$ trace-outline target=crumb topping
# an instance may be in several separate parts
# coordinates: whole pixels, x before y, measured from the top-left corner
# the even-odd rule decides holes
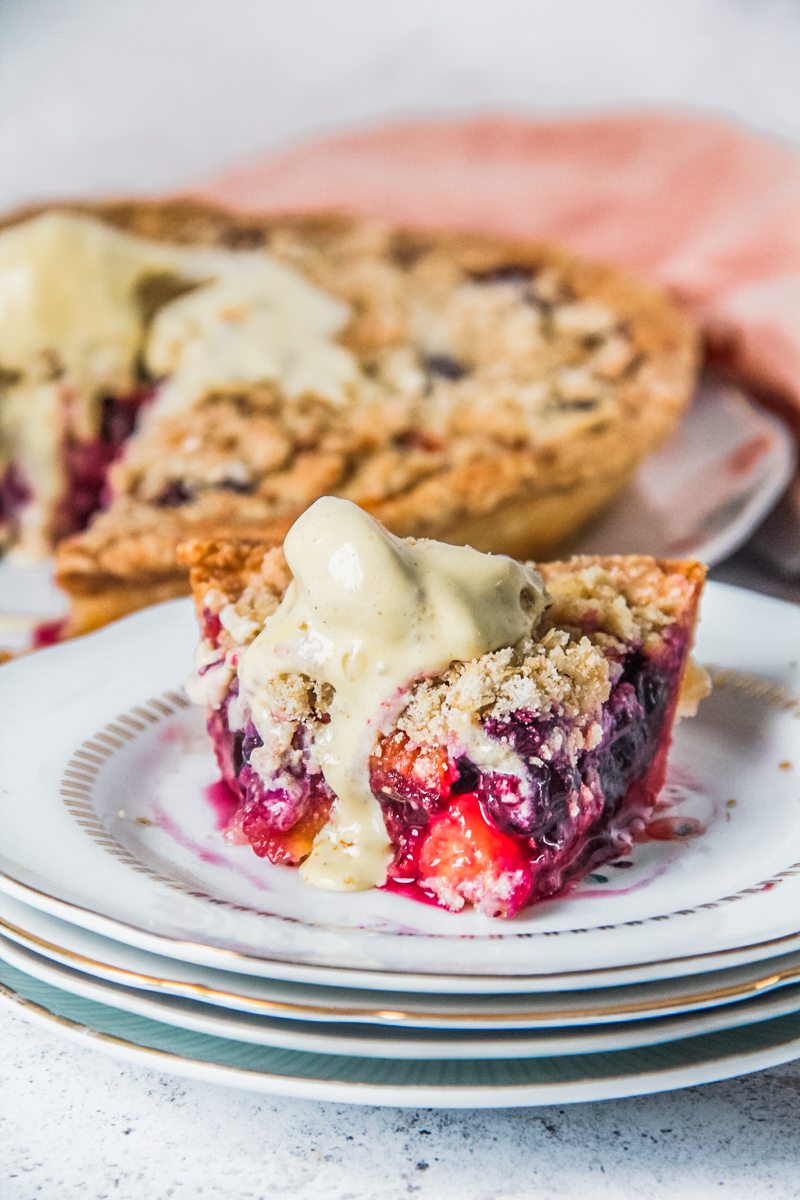
[[[514,647],[498,651],[467,663],[454,663],[442,677],[419,682],[411,689],[409,702],[396,724],[414,744],[435,743],[459,748],[481,765],[487,753],[479,733],[482,722],[491,718],[501,721],[520,710],[592,720],[608,696],[611,687],[610,666],[602,651],[585,636],[574,640],[567,631],[550,628],[539,641],[534,637],[524,639]]]
[[[293,518],[320,494],[336,494],[377,512],[397,533],[439,535],[447,526],[490,511],[521,492],[564,488],[598,474],[623,481],[632,464],[670,431],[692,387],[695,342],[687,324],[661,297],[615,271],[576,260],[552,247],[467,235],[415,234],[365,221],[317,218],[264,220],[238,232],[230,215],[195,212],[183,237],[238,246],[262,246],[276,262],[295,271],[350,314],[336,341],[355,363],[346,404],[334,403],[317,389],[290,395],[278,382],[256,379],[199,389],[177,409],[156,399],[146,422],[110,473],[111,508],[62,553],[60,576],[66,580],[102,562],[112,575],[125,572],[120,549],[121,536],[136,537],[140,558],[151,571],[162,570],[176,541],[200,533]],[[134,211],[121,213],[120,221],[151,237],[160,215]],[[158,557],[147,534],[154,513],[168,547]],[[163,212],[164,238],[180,237],[180,221]]]
[[[400,533],[496,545],[505,509],[526,503],[559,506],[564,522],[537,514],[525,536],[512,520],[506,549],[546,547],[550,528],[562,538],[624,483],[636,463],[672,430],[690,394],[696,368],[696,339],[689,322],[657,293],[615,269],[584,262],[552,247],[467,234],[427,234],[345,217],[242,217],[206,206],[171,202],[106,205],[81,210],[141,237],[191,245],[266,252],[274,261],[295,271],[349,314],[334,342],[355,364],[344,405],[311,388],[290,396],[278,381],[254,378],[200,388],[177,409],[155,399],[149,417],[110,472],[111,502],[84,533],[61,542],[57,576],[79,605],[116,605],[133,576],[168,595],[182,590],[174,547],[191,537],[215,537],[233,527],[277,544],[298,514],[322,494],[353,499]]]
[[[395,725],[414,745],[443,745],[488,769],[514,771],[514,757],[501,740],[483,735],[486,720],[503,721],[522,709],[569,719],[574,750],[591,748],[599,737],[598,716],[620,671],[620,648],[655,650],[665,627],[680,619],[692,599],[694,586],[703,574],[698,564],[662,564],[646,557],[575,559],[537,566],[546,582],[551,601],[537,629],[514,645],[450,667],[443,674],[414,682]],[[229,686],[240,654],[277,606],[289,577],[282,551],[211,547],[187,547],[183,558],[194,560],[195,595],[200,615],[213,613],[220,619],[215,638],[206,638],[201,653],[216,662]],[[315,689],[307,677],[288,673],[268,681],[269,717],[274,734],[258,752],[260,765],[273,772],[286,766],[296,729],[307,726],[306,748],[313,769],[318,769],[313,730],[325,723],[332,696],[329,689]],[[208,679],[202,699],[213,705],[214,684]],[[194,694],[207,675],[194,680]],[[692,693],[700,691],[693,676]]]
[[[242,509],[273,512],[333,489],[347,498],[386,497],[400,493],[458,459],[485,457],[486,439],[499,446],[543,445],[619,417],[621,400],[615,381],[622,383],[635,359],[635,333],[610,303],[576,296],[567,263],[542,269],[535,261],[518,267],[515,274],[474,273],[462,247],[434,241],[411,266],[399,264],[392,255],[393,233],[377,227],[349,233],[322,249],[287,230],[270,244],[270,252],[347,306],[352,316],[340,339],[359,364],[349,406],[333,405],[317,392],[293,397],[258,380],[246,388],[203,389],[178,412],[161,411],[157,400],[147,423],[111,476],[112,492],[158,504],[174,479],[185,484],[184,506],[202,511],[218,488],[238,490]]]
[[[655,560],[644,557],[629,557],[620,559],[607,558],[597,561],[575,559],[573,569],[564,571],[564,563],[545,564],[541,569],[553,602],[545,619],[556,625],[573,630],[591,631],[598,644],[609,647],[615,643],[641,645],[646,651],[657,643],[661,630],[672,623],[685,606],[696,574],[687,577],[684,564],[679,564],[680,570],[667,570]]]

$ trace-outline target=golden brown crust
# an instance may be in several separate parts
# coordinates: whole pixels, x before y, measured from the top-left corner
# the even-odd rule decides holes
[[[663,602],[671,593],[673,579],[677,578],[688,584],[693,594],[700,594],[708,571],[705,565],[695,559],[665,559],[639,554],[623,555],[576,555],[564,560],[557,560],[537,565],[546,582],[566,573],[576,574],[588,568],[594,568],[609,573],[626,592],[637,599],[637,603]]]
[[[176,573],[168,579],[149,579],[140,586],[132,579],[126,587],[116,579],[109,588],[97,587],[94,591],[82,593],[71,593],[69,613],[60,634],[60,640],[85,634],[147,607],[184,596],[188,589],[185,573]]]
[[[139,197],[100,200],[59,200],[28,205],[15,210],[0,219],[0,230],[52,210],[66,210],[95,217],[121,229],[140,236],[182,244],[227,246],[231,248],[251,248],[263,244],[270,228],[275,225],[275,218],[263,218],[241,215],[223,207],[192,199],[155,199]],[[308,217],[290,215],[281,219],[281,224],[289,222],[321,238],[336,233],[345,219],[334,213],[322,213]]]
[[[607,633],[623,642],[647,644],[648,637],[658,637],[663,626],[675,620],[693,627],[706,575],[706,568],[695,560],[658,559],[643,555],[575,556],[567,560],[543,564],[539,568],[552,599],[547,619],[562,627],[586,628],[595,623]]]
[[[671,433],[691,393],[697,362],[697,338],[688,320],[653,289],[614,268],[583,261],[551,245],[505,240],[474,234],[392,230],[340,214],[241,216],[201,202],[121,200],[68,206],[148,238],[242,248],[264,246],[349,303],[354,316],[343,338],[366,372],[377,371],[381,383],[344,412],[309,397],[290,408],[266,385],[201,398],[191,411],[166,418],[135,438],[113,477],[115,501],[87,532],[61,545],[57,578],[80,605],[87,597],[94,612],[128,609],[132,587],[141,596],[182,590],[174,549],[183,539],[220,537],[235,531],[278,543],[299,512],[321,493],[344,494],[399,533],[438,537],[516,554],[546,554],[627,482],[641,458]],[[411,271],[431,313],[445,312],[456,277],[478,282],[460,292],[445,333],[461,356],[477,355],[474,381],[435,380],[409,399],[402,382],[410,328],[402,272]],[[208,466],[183,448],[189,432],[199,430],[210,462],[233,444],[254,486],[248,495],[206,486]],[[542,373],[555,377],[555,400],[519,401],[526,387],[527,345],[514,334],[514,320],[535,312],[547,334],[536,348]],[[158,507],[154,500],[170,472],[187,473],[197,492],[185,510]],[[532,295],[522,302],[514,289],[527,272],[535,282]],[[598,306],[613,314],[613,326],[594,334]],[[15,213],[5,224],[34,215],[41,207]],[[582,368],[586,359],[593,363],[590,380]],[[500,289],[480,286],[500,278]]]
[[[202,612],[206,594],[212,589],[230,602],[238,599],[246,588],[261,585],[280,595],[288,584],[290,577],[282,549],[275,547],[266,547],[263,543],[243,541],[210,541],[197,540],[180,545],[177,552],[179,562],[189,566],[189,581],[196,608]]]

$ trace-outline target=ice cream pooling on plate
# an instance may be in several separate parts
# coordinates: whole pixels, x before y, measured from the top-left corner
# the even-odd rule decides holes
[[[356,890],[383,884],[392,853],[379,805],[369,787],[368,760],[376,735],[389,725],[408,696],[409,681],[441,672],[454,660],[468,661],[519,641],[537,623],[545,604],[544,586],[536,571],[507,557],[425,540],[402,540],[386,532],[373,518],[349,501],[327,497],[318,500],[296,521],[285,539],[284,550],[293,578],[280,605],[238,662],[240,688],[260,736],[269,737],[268,682],[279,675],[301,674],[334,690],[328,721],[319,734],[322,775],[337,797],[329,823],[321,830],[301,871],[309,883],[334,890]]]

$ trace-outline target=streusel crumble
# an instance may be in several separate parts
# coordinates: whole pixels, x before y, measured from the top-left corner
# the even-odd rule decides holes
[[[320,494],[349,497],[402,535],[427,536],[515,553],[544,554],[622,488],[643,456],[672,431],[693,388],[697,340],[688,322],[662,296],[620,272],[575,258],[553,247],[470,235],[400,230],[346,217],[243,217],[189,202],[135,202],[20,213],[0,231],[0,293],[12,287],[15,262],[27,263],[32,286],[3,323],[0,411],[0,524],[3,541],[36,550],[59,541],[58,578],[71,596],[73,633],[186,589],[185,573],[174,561],[181,540],[239,533],[278,543],[299,513]],[[38,303],[42,296],[59,297],[57,315]]]

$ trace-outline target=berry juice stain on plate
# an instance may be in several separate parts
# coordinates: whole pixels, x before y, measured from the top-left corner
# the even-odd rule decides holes
[[[271,890],[268,874],[261,875],[256,871],[248,869],[249,855],[245,856],[239,851],[245,844],[243,839],[236,835],[235,826],[231,826],[231,817],[238,801],[222,781],[217,781],[204,789],[206,799],[211,802],[216,814],[216,830],[223,830],[223,842],[214,839],[218,849],[213,849],[187,831],[180,819],[172,816],[156,801],[152,806],[146,823],[164,835],[171,845],[181,851],[183,857],[214,868],[218,868],[243,880],[263,893]],[[223,797],[223,790],[229,794]]]
[[[643,859],[637,849],[652,843],[683,843],[702,837],[716,818],[727,806],[720,800],[713,797],[684,764],[672,763],[668,767],[667,780],[656,805],[653,818],[634,832],[634,844],[630,856],[602,866],[599,870],[587,875],[583,885],[573,890],[574,894],[584,898],[623,896],[647,887],[663,875],[681,854],[677,847]],[[625,886],[615,886],[619,880],[618,871],[626,871]]]
[[[228,830],[239,806],[239,798],[223,779],[219,779],[205,788],[205,796],[215,815],[215,821],[217,830],[224,832]]]
[[[203,863],[220,866],[227,866],[228,862],[223,855],[214,850],[210,850],[187,834],[184,829],[163,810],[159,805],[153,809],[151,823],[155,825],[174,842],[183,849],[195,856]]]

